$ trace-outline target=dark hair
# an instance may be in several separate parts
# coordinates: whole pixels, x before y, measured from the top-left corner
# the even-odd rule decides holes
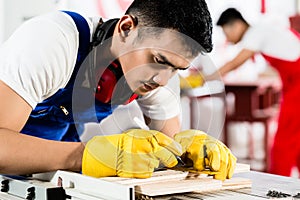
[[[247,21],[245,20],[239,11],[234,8],[229,8],[223,12],[220,16],[217,22],[217,23],[218,26],[222,26],[233,22],[237,20],[240,20],[248,25]]]
[[[200,44],[202,51],[206,52],[210,52],[212,49],[212,22],[210,14],[206,4],[205,0],[134,0],[133,2],[127,10],[126,13],[137,17],[138,25],[148,27],[156,27],[173,29],[179,32],[188,36]]]

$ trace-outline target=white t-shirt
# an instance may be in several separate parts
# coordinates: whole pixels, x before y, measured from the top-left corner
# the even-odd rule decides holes
[[[249,27],[248,31],[244,35],[240,43],[243,48],[247,49],[266,54],[266,55],[280,59],[290,61],[294,61],[300,57],[300,41],[295,34],[290,31],[289,32],[289,28],[278,24],[271,23],[267,20],[261,20],[259,23]]]
[[[0,79],[10,87],[17,93],[33,108],[39,103],[56,93],[60,88],[64,88],[68,82],[72,74],[76,61],[79,42],[79,35],[75,23],[69,15],[59,11],[55,11],[47,14],[36,17],[26,22],[17,29],[12,35],[0,48]],[[141,98],[138,102],[144,114],[153,119],[168,119],[178,115],[180,111],[179,96],[179,79],[175,76],[169,83],[167,87],[160,88]],[[90,27],[91,33],[94,31],[97,20],[85,17]]]

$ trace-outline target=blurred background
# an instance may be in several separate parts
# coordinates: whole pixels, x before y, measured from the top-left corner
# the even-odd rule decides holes
[[[280,99],[280,81],[276,72],[258,55],[252,59],[243,64],[243,66],[231,72],[224,77],[225,84],[220,86],[214,85],[210,87],[210,93],[203,89],[200,83],[194,87],[200,86],[200,90],[184,89],[181,97],[182,105],[182,119],[183,129],[195,128],[203,130],[217,137],[225,142],[231,149],[238,158],[239,162],[250,163],[253,170],[267,171],[268,159],[274,136],[276,130],[278,113],[278,106]],[[4,42],[20,24],[34,16],[55,10],[69,10],[78,12],[91,17],[99,15],[106,18],[120,17],[133,0],[27,0],[0,0],[0,44]],[[300,0],[295,0],[206,0],[212,15],[214,25],[222,12],[229,7],[234,7],[239,10],[250,24],[258,21],[262,15],[268,16],[274,22],[274,26],[282,25],[288,27],[292,26],[299,31]],[[240,49],[239,45],[229,45],[220,27],[214,26],[213,30],[213,38],[214,48],[212,52],[208,54],[209,60],[209,64],[216,68],[220,67],[221,65],[235,56]],[[291,176],[298,176],[296,169]],[[211,88],[217,90],[212,92]],[[184,77],[188,76],[183,74]]]

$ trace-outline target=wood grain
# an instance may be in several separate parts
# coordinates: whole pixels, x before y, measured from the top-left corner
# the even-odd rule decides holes
[[[252,183],[250,179],[242,178],[234,178],[228,179],[224,181],[216,180],[204,173],[173,170],[171,168],[166,170],[158,171],[154,172],[152,177],[145,179],[124,178],[118,177],[110,177],[100,178],[103,180],[122,184],[130,186],[134,186],[136,192],[144,195],[151,196],[156,196],[172,194],[180,193],[193,192],[197,193],[213,191],[220,190],[235,189],[251,187]],[[239,173],[246,172],[250,171],[250,165],[237,163],[234,173]]]

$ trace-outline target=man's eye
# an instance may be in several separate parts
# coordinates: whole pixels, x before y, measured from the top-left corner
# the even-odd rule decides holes
[[[172,72],[177,72],[178,70],[179,69],[173,68],[172,67]]]
[[[166,63],[157,57],[154,57],[155,62],[159,64],[166,64]]]

